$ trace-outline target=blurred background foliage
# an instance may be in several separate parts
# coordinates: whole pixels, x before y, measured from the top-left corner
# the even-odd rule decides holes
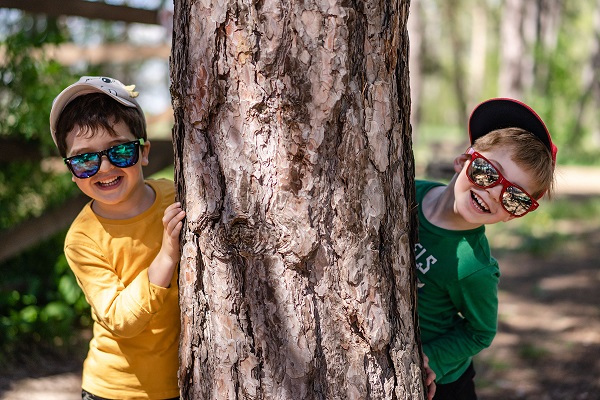
[[[520,0],[412,0],[409,20],[411,93],[413,108],[411,114],[417,174],[425,175],[429,163],[442,162],[466,148],[467,138],[466,123],[471,109],[481,101],[491,97],[515,97],[531,105],[545,120],[559,149],[558,164],[599,165],[600,127],[598,113],[600,106],[600,2],[591,0],[568,2],[557,0],[524,1]],[[75,62],[63,64],[49,56],[48,47],[72,44],[82,49],[113,43],[153,44],[170,42],[168,25],[154,26],[69,16],[33,15],[20,10],[0,8],[0,147],[17,144],[18,152],[0,151],[0,232],[7,232],[26,221],[58,208],[78,192],[57,154],[49,134],[48,120],[52,99],[65,87],[84,75],[109,75],[128,83],[135,82],[140,90],[140,102],[149,115],[169,112],[168,57],[125,62],[109,59],[94,63],[83,57]],[[0,262],[0,360],[31,346],[68,347],[78,330],[90,325],[89,309],[62,254],[62,243],[66,231],[62,230],[34,246]],[[517,227],[522,237],[540,238],[539,227],[546,228],[546,240],[554,240],[549,227],[556,218],[575,218],[564,211],[566,204],[559,202]],[[115,1],[110,3],[150,9],[170,9],[173,5],[164,0]],[[598,214],[598,203],[591,200],[580,208]],[[527,242],[533,252],[537,244]],[[170,125],[160,130],[169,133]]]
[[[32,52],[43,47],[46,43],[57,44],[68,39],[54,20],[48,20],[24,15],[13,21],[7,21],[4,27],[6,34],[1,44],[4,52],[0,68],[0,138],[4,139],[3,144],[10,140],[32,149],[31,156],[16,160],[1,160],[0,179],[0,230],[8,228],[30,217],[40,215],[45,208],[62,202],[72,189],[68,176],[55,174],[43,168],[42,158],[52,153],[54,145],[48,133],[48,105],[52,103],[53,95],[73,79],[68,69],[44,57],[33,57]]]
[[[33,157],[25,157],[21,160],[0,160],[0,230],[5,230],[29,218],[41,215],[47,208],[56,206],[74,191],[67,174],[57,174],[44,169],[40,159],[52,153],[53,144],[48,134],[48,107],[54,96],[72,77],[68,69],[44,57],[32,57],[33,50],[40,49],[47,43],[58,44],[69,39],[55,20],[24,15],[19,18],[3,22],[5,32],[2,43],[4,53],[0,68],[0,137],[5,141],[10,140],[36,150]],[[70,339],[70,334],[78,313],[82,312],[81,295],[61,253],[63,233],[17,256],[3,262],[0,266],[2,277],[0,284],[0,355],[0,363],[10,361],[10,357],[20,354],[27,354],[36,343],[46,347]],[[79,315],[83,319],[87,312]]]
[[[411,119],[415,144],[427,144],[418,148],[417,160],[433,160],[429,150],[432,142],[446,141],[466,147],[467,141],[466,123],[470,112],[479,102],[492,97],[513,97],[526,102],[542,116],[559,148],[558,164],[596,165],[599,161],[600,131],[598,110],[600,106],[600,2],[592,0],[566,2],[558,0],[525,1],[517,0],[489,0],[485,1],[465,0],[440,1],[434,0],[412,0],[409,20],[411,93],[413,107]]]
[[[84,75],[110,75],[128,83],[131,77],[146,73],[142,67],[157,61],[151,57],[144,63],[136,59],[126,64],[111,61],[110,57],[99,63],[91,63],[83,57],[65,65],[56,60],[49,51],[61,46],[74,44],[83,50],[109,43],[163,43],[169,40],[164,27],[159,27],[159,35],[152,31],[143,38],[129,38],[129,32],[139,29],[139,24],[88,19],[80,17],[35,15],[19,10],[0,8],[0,233],[5,233],[0,242],[0,246],[6,245],[12,229],[18,228],[20,224],[49,212],[59,210],[66,201],[79,193],[57,152],[49,132],[49,114],[53,99],[60,91]],[[0,259],[0,366],[20,361],[34,353],[53,351],[68,352],[78,345],[81,331],[91,327],[90,309],[64,257],[63,244],[66,227],[51,236],[41,238],[35,245],[7,258]],[[164,68],[155,74],[164,87],[163,92],[168,93],[168,79],[165,75],[168,60],[163,59]],[[143,1],[140,8],[160,8],[165,6],[166,1]],[[168,105],[168,98],[161,103]]]

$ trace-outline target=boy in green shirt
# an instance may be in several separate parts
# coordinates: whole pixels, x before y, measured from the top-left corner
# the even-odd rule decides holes
[[[62,91],[53,102],[50,118],[51,134],[72,175],[73,182],[92,199],[74,220],[66,236],[64,250],[70,266],[91,307],[93,320],[93,335],[83,367],[82,398],[86,400],[119,399],[178,399],[178,348],[180,327],[176,268],[180,257],[179,236],[185,214],[175,199],[174,183],[169,180],[145,180],[141,168],[149,162],[150,143],[147,139],[145,118],[132,87],[111,78],[86,76]]]
[[[483,102],[474,109],[469,119],[470,149],[454,159],[454,169],[456,173],[448,185],[423,181],[416,181],[419,224],[419,241],[415,247],[418,283],[418,309],[424,353],[429,357],[429,365],[436,375],[436,390],[434,400],[471,400],[477,398],[473,380],[475,373],[472,363],[472,357],[490,345],[496,333],[498,304],[497,289],[500,274],[497,262],[491,255],[485,232],[485,225],[521,217],[537,208],[539,199],[552,191],[557,150],[542,119],[528,105],[512,99],[498,98]]]

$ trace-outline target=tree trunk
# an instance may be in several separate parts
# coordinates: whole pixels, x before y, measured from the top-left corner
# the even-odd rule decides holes
[[[525,8],[525,4],[520,0],[507,0],[504,4],[500,34],[501,54],[499,80],[499,92],[501,96],[518,98],[522,98],[523,86],[523,63],[526,53],[526,46],[523,34],[523,25]]]
[[[175,0],[173,45],[171,66],[176,180],[179,197],[186,211],[179,282],[182,323],[180,381],[182,399],[421,399],[423,391],[420,349],[416,319],[413,244],[415,231],[413,164],[409,121],[408,42],[406,27],[409,1],[373,3],[332,1],[320,3],[285,1],[232,2]]]
[[[423,82],[424,78],[423,63],[424,55],[426,51],[426,46],[424,41],[426,25],[425,26],[423,15],[424,14],[422,0],[410,0],[410,13],[407,24],[407,28],[410,36],[410,48],[409,59],[411,99],[410,121],[412,129],[413,141],[417,142],[420,136],[419,132],[422,106],[421,101],[423,89]]]
[[[600,79],[600,0],[596,0],[596,6],[593,21],[593,34],[592,47],[589,52],[590,54],[589,60],[584,67],[582,73],[582,91],[578,105],[576,108],[575,128],[568,130],[570,132],[566,146],[571,150],[576,149],[581,146],[584,138],[584,117],[588,108],[588,103],[592,100],[592,112],[596,115],[596,111],[600,105],[600,87],[599,83]],[[597,137],[597,130],[593,130],[592,135]]]
[[[451,80],[456,98],[456,107],[458,118],[458,126],[467,126],[468,106],[468,87],[466,81],[468,78],[465,73],[465,69],[463,65],[463,60],[467,58],[466,55],[467,42],[461,33],[461,21],[460,14],[462,9],[464,8],[462,0],[443,1],[442,6],[447,27],[449,34],[450,45],[452,57]]]
[[[488,21],[488,12],[485,3],[477,2],[472,3],[471,31],[468,61],[469,66],[468,71],[468,85],[467,89],[468,95],[468,105],[471,107],[479,103],[482,99],[485,86],[486,74],[486,59],[489,52],[488,47],[488,34],[489,30]]]

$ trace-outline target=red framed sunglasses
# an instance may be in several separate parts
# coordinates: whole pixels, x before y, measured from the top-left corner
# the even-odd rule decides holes
[[[516,217],[520,217],[538,208],[539,204],[535,199],[522,188],[506,179],[493,165],[493,164],[482,155],[471,148],[466,152],[472,157],[466,171],[466,175],[471,183],[483,189],[490,188],[498,185],[502,185],[502,189],[500,197],[502,206],[507,212]]]

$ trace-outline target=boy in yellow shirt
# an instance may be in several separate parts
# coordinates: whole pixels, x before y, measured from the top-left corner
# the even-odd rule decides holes
[[[92,309],[93,335],[83,368],[82,399],[173,399],[179,396],[177,377],[178,365],[178,348],[180,327],[176,268],[180,257],[179,237],[185,215],[179,202],[174,202],[174,183],[169,180],[145,180],[141,168],[149,162],[150,143],[147,139],[145,118],[132,87],[111,78],[86,76],[62,91],[54,100],[50,116],[51,134],[77,186],[92,199],[73,222],[66,236],[64,249],[67,260]]]

